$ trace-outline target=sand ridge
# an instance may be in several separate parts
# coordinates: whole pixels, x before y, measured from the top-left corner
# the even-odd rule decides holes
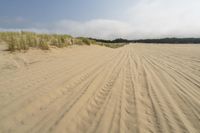
[[[196,45],[176,45],[132,44],[117,49],[113,49],[97,46],[79,46],[61,49],[54,49],[48,52],[37,50],[31,50],[26,53],[17,53],[11,54],[5,51],[0,53],[0,133],[131,133],[135,132],[146,133],[196,133],[200,132],[200,52],[200,46]]]

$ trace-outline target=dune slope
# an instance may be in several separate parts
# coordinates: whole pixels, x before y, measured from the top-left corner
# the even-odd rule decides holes
[[[120,133],[190,133],[196,133],[200,132],[200,46],[196,45],[140,45],[135,44],[116,49],[112,49],[98,46],[89,46],[75,47],[64,49],[59,49],[46,52],[38,50],[31,50],[26,53],[20,53],[10,54],[7,52],[0,51],[0,133]]]

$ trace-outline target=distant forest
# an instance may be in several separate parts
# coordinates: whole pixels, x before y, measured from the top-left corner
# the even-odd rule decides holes
[[[200,38],[170,38],[154,39],[145,39],[133,40],[121,39],[121,38],[113,40],[106,40],[100,39],[88,38],[94,40],[98,42],[109,43],[164,43],[168,44],[166,43],[171,44],[200,44]]]

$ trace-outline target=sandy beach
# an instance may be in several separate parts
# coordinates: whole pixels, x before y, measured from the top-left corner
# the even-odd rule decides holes
[[[98,46],[74,46],[67,48],[53,48],[48,51],[44,51],[35,49],[31,49],[27,52],[20,52],[10,53],[1,46],[0,51],[0,133],[140,133],[200,133],[200,45],[179,45],[131,44],[120,48],[114,49]]]

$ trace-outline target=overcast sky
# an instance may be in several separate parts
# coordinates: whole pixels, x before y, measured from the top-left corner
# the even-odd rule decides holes
[[[15,31],[24,30],[37,32],[70,34],[74,36],[80,36],[100,38],[106,39],[123,38],[129,39],[150,38],[175,37],[200,37],[200,0],[0,0],[0,31]]]

